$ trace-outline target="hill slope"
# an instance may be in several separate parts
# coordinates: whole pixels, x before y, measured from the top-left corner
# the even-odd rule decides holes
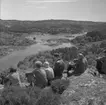
[[[64,20],[50,20],[34,21],[26,21],[10,20],[0,20],[0,27],[1,27],[0,31],[4,31],[17,32],[22,32],[26,33],[25,32],[29,33],[34,32],[39,32],[52,34],[65,33],[79,33],[83,32],[87,31],[86,32],[94,30],[97,30],[106,29],[106,23],[104,22],[98,22],[84,21],[80,21]]]
[[[54,94],[51,90],[50,88],[44,89],[41,95],[41,98],[37,100],[37,101],[36,105],[44,105],[45,102],[45,105],[105,105],[106,103],[106,81],[101,78],[91,76],[93,75],[86,73],[78,77],[73,77],[69,78],[70,83],[69,84],[68,88],[60,95],[58,94]]]

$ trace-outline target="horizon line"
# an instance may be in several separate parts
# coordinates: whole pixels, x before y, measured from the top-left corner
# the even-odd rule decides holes
[[[77,2],[79,0],[34,0],[36,1],[32,0],[28,0],[25,2],[32,3],[59,3],[72,2]]]
[[[13,21],[11,20],[16,21],[36,21],[34,22],[38,21],[42,21],[53,20],[61,20],[74,21],[79,21],[86,22],[84,21],[89,22],[104,22],[102,23],[106,22],[106,21],[99,21],[87,20],[79,20],[75,19],[77,20],[69,19],[46,19],[36,20],[32,20],[20,19],[0,19],[1,20]]]

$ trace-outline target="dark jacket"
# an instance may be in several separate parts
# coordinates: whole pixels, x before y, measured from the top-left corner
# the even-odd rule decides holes
[[[88,66],[88,63],[85,57],[84,59],[80,59],[76,62],[75,67],[75,74],[81,75],[80,74],[84,73]]]
[[[35,79],[34,82],[35,85],[41,88],[45,87],[47,84],[48,83],[46,73],[43,69],[39,69],[41,70],[34,70],[33,73]]]
[[[106,74],[106,57],[103,57],[99,59],[103,62],[102,67],[102,72]]]
[[[103,61],[99,59],[96,59],[96,63],[97,61],[96,66],[97,71],[101,74],[104,74],[103,70],[102,72]]]
[[[62,77],[62,73],[63,73],[65,67],[64,62],[63,60],[60,60],[56,61],[56,62],[54,66],[54,70],[53,68],[54,72],[55,77]]]

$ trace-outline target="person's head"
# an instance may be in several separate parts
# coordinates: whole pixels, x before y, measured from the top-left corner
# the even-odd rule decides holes
[[[65,65],[63,61],[62,60],[58,60],[60,61],[57,61],[57,65],[60,70],[63,71],[65,69]]]
[[[10,73],[13,73],[17,71],[17,69],[12,67],[10,67],[9,70]]]
[[[81,53],[78,54],[78,59],[83,59],[84,57],[85,56]]]
[[[36,61],[35,64],[36,69],[37,68],[41,68],[42,66],[42,62],[40,61]]]
[[[59,53],[55,53],[54,56],[56,60],[60,59],[61,58]]]
[[[47,61],[45,62],[44,63],[44,67],[49,67],[49,62]]]

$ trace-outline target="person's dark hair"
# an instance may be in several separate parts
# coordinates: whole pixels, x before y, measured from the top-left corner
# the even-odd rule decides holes
[[[35,67],[39,68],[42,67],[42,62],[40,61],[36,61],[35,63]]]
[[[55,57],[60,57],[59,53],[55,53],[54,56]]]
[[[15,68],[11,67],[9,69],[11,74],[12,73],[13,73],[17,71]]]

